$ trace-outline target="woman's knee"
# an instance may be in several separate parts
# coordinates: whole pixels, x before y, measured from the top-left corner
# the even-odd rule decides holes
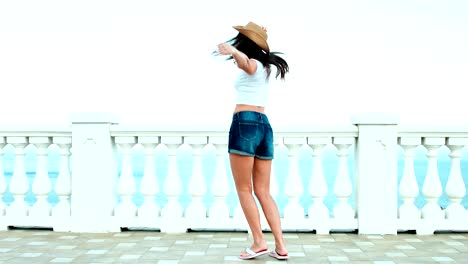
[[[252,185],[250,184],[236,184],[236,188],[237,192],[239,195],[244,194],[250,194],[251,196],[252,192]]]
[[[271,198],[270,191],[268,189],[262,188],[255,188],[254,186],[254,193],[255,195],[258,199],[261,202]]]

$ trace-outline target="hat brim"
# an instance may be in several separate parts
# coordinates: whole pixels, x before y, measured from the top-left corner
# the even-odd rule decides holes
[[[246,28],[243,26],[233,26],[234,30],[235,29],[247,37],[255,43],[263,50],[268,53],[270,52],[269,46],[266,40],[256,32],[247,28]]]

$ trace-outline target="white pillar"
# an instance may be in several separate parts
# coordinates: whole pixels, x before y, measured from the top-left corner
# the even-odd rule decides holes
[[[437,162],[438,152],[441,146],[445,144],[445,138],[434,138],[428,137],[423,139],[423,144],[427,150],[428,164],[427,171],[422,188],[422,192],[427,202],[422,209],[421,212],[422,219],[421,224],[417,231],[418,234],[433,234],[441,222],[444,218],[444,213],[438,204],[438,200],[442,194],[442,185],[439,176]]]
[[[358,139],[356,153],[356,182],[357,190],[356,197],[357,201],[359,234],[397,234],[397,197],[398,191],[397,184],[398,180],[397,175],[397,131],[398,117],[393,115],[381,113],[366,113],[353,116],[352,121],[358,128]]]
[[[207,137],[185,137],[185,143],[190,145],[192,149],[192,155],[193,159],[192,172],[189,182],[188,188],[188,192],[191,196],[192,200],[186,209],[185,217],[190,225],[190,228],[195,227],[199,227],[199,225],[203,225],[204,221],[206,221],[207,213],[206,207],[203,202],[203,197],[206,193],[206,183],[205,178],[203,172],[202,161],[202,152],[208,141]]]
[[[161,139],[161,143],[168,147],[168,172],[163,186],[163,190],[168,200],[166,205],[161,210],[161,215],[162,221],[161,232],[174,233],[185,232],[187,229],[186,225],[183,220],[183,208],[178,200],[183,190],[183,188],[179,173],[177,161],[177,151],[182,143],[182,137],[178,136],[163,136]]]
[[[348,223],[355,219],[355,212],[349,203],[349,200],[353,192],[353,188],[349,174],[348,159],[350,146],[355,143],[355,138],[342,138],[338,137],[333,139],[333,143],[337,149],[337,156],[339,157],[338,170],[337,175],[334,186],[334,193],[336,196],[338,201],[337,205],[333,209],[333,213],[335,222],[342,223]]]
[[[285,226],[296,226],[297,222],[304,219],[304,210],[299,201],[300,197],[304,190],[299,171],[299,161],[298,159],[300,147],[305,144],[305,138],[301,137],[295,138],[284,137],[284,144],[289,149],[288,156],[289,161],[288,170],[288,174],[286,180],[284,192],[288,198],[288,203],[284,209],[284,214]]]
[[[213,182],[211,186],[211,192],[215,200],[209,210],[209,219],[218,224],[222,226],[223,225],[222,221],[227,221],[229,218],[230,209],[227,203],[226,198],[229,193],[230,188],[226,172],[226,166],[225,161],[227,150],[227,144],[228,140],[227,137],[210,137],[209,140],[211,144],[213,144],[216,150],[216,168],[214,177]]]
[[[72,223],[71,232],[114,232],[121,230],[113,221],[112,213],[117,201],[116,186],[118,177],[115,146],[110,133],[111,125],[116,123],[116,117],[107,113],[80,113],[72,115],[72,137],[73,159],[72,194],[71,205]]]
[[[468,214],[464,207],[461,204],[462,199],[465,197],[466,193],[465,183],[462,176],[461,172],[460,161],[461,155],[461,151],[464,146],[468,145],[468,138],[448,138],[446,141],[446,145],[450,148],[451,152],[450,156],[451,160],[450,174],[446,186],[446,193],[450,200],[450,204],[446,210],[446,218],[454,223],[458,226],[460,226],[468,220]]]
[[[0,137],[0,217],[5,215],[5,211],[6,207],[4,202],[3,201],[3,196],[6,191],[7,188],[5,179],[4,175],[3,162],[3,146],[4,148],[6,142],[4,137]],[[6,228],[2,228],[2,224],[0,222],[0,230],[4,230]]]
[[[70,157],[70,150],[72,142],[71,137],[53,137],[53,143],[57,144],[60,148],[60,167],[55,186],[55,191],[59,198],[59,202],[52,210],[52,215],[54,218],[54,231],[70,231],[71,225],[70,218],[71,220],[71,206],[70,202],[71,190]]]
[[[399,187],[399,192],[403,203],[398,210],[399,214],[400,228],[407,230],[414,230],[418,227],[421,216],[421,214],[414,202],[419,193],[419,189],[416,178],[414,167],[414,162],[415,150],[421,143],[421,138],[417,137],[407,137],[399,139],[399,142],[404,151],[404,169],[402,178]]]
[[[122,160],[121,171],[117,186],[117,192],[120,197],[121,201],[116,207],[114,211],[114,215],[118,218],[124,219],[124,222],[136,217],[137,212],[137,208],[132,199],[136,192],[136,188],[135,179],[133,174],[133,170],[131,164],[131,158],[132,150],[136,143],[137,142],[136,137],[129,136],[127,137],[116,137],[115,142],[120,148],[122,155]]]
[[[6,205],[3,201],[3,196],[6,191],[7,187],[4,175],[3,162],[3,147],[5,146],[6,142],[4,137],[0,137],[0,231],[4,231],[8,229],[7,224],[8,223],[4,223],[4,216],[6,212]]]
[[[309,192],[313,200],[308,210],[308,215],[312,222],[316,230],[317,234],[328,234],[330,230],[330,215],[329,210],[324,203],[324,199],[328,193],[328,187],[323,173],[322,158],[322,150],[327,144],[331,143],[331,139],[329,137],[317,138],[309,137],[307,143],[312,149],[312,170],[311,179],[309,185]]]
[[[37,148],[37,161],[36,174],[33,182],[32,189],[33,194],[35,195],[37,199],[36,203],[32,206],[30,210],[29,215],[35,218],[46,217],[51,216],[51,207],[47,199],[49,194],[51,190],[51,183],[48,172],[47,164],[47,160],[48,148],[52,142],[51,138],[47,137],[30,137],[29,144],[34,144]]]
[[[24,200],[26,195],[29,190],[29,183],[26,174],[24,164],[25,151],[25,147],[29,144],[27,137],[7,137],[7,142],[12,145],[15,149],[15,160],[14,171],[11,179],[9,188],[14,198],[14,200],[10,206],[6,208],[6,216],[18,217],[27,216],[29,212],[29,206]]]
[[[138,137],[138,141],[144,148],[145,157],[144,170],[144,174],[140,186],[140,191],[144,197],[143,203],[138,210],[137,214],[140,219],[143,218],[144,223],[154,224],[156,220],[160,214],[160,209],[157,205],[155,199],[156,196],[159,191],[159,187],[156,175],[155,162],[155,149],[157,144],[159,144],[159,137],[151,137]]]

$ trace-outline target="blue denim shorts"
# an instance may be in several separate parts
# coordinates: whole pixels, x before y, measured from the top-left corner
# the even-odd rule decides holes
[[[273,131],[266,115],[258,112],[250,111],[243,111],[234,113],[229,133],[228,152],[230,153],[255,157],[261,159],[273,159],[274,155],[273,135]]]

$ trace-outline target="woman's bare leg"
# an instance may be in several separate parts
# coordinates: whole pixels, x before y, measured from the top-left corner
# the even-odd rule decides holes
[[[254,158],[252,157],[233,154],[229,154],[231,168],[234,179],[239,200],[253,237],[253,244],[250,248],[254,251],[262,250],[268,248],[261,228],[259,211],[252,192],[252,174],[254,163]],[[246,255],[246,253],[241,255]]]
[[[272,160],[264,160],[255,158],[253,168],[253,186],[255,195],[258,199],[260,203],[268,223],[274,236],[276,249],[279,254],[288,254],[283,236],[279,212],[276,203],[270,193],[270,176],[271,172]]]

